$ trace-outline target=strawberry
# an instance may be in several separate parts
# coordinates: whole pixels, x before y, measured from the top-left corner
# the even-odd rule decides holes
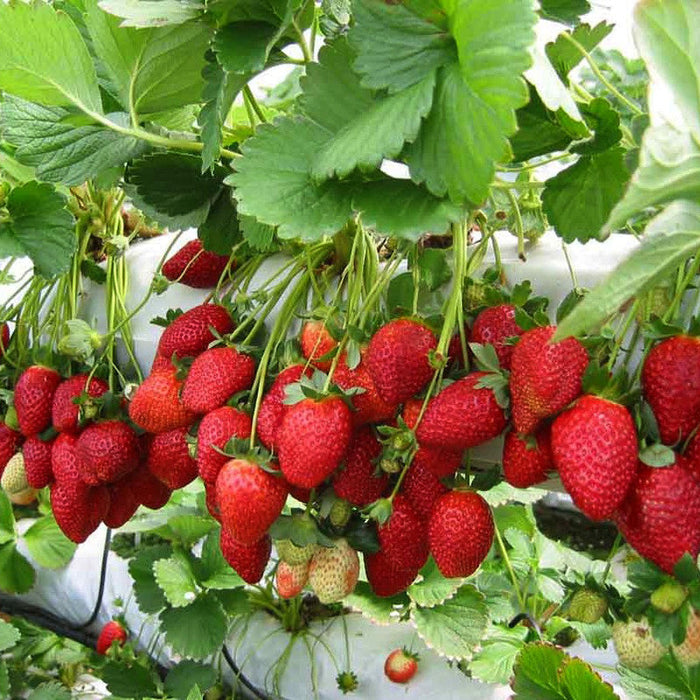
[[[631,668],[649,668],[655,666],[666,653],[666,648],[653,637],[651,629],[647,620],[643,619],[638,621],[631,620],[626,622],[618,620],[613,624],[612,633],[614,646],[620,663]]]
[[[205,350],[215,337],[212,333],[211,327],[220,335],[230,333],[235,326],[228,312],[224,307],[214,304],[202,304],[189,310],[178,317],[165,329],[161,336],[157,350],[157,354],[170,359],[174,354],[180,357],[190,356],[195,357]]]
[[[690,440],[684,454],[687,460],[687,465],[692,474],[700,481],[700,430]],[[0,464],[2,463],[0,459]]]
[[[191,425],[195,418],[195,414],[184,406],[180,397],[182,382],[177,378],[175,368],[167,370],[159,370],[148,376],[135,392],[129,404],[129,417],[137,426],[150,433],[161,433]]]
[[[67,483],[82,482],[82,468],[76,451],[77,441],[77,437],[70,434],[65,433],[58,435],[52,444],[51,459],[51,471],[56,482]]]
[[[252,584],[259,582],[263,575],[270,557],[271,549],[271,540],[269,535],[265,535],[258,541],[250,545],[244,545],[236,541],[223,527],[220,534],[220,545],[222,553],[228,563],[247,583]]]
[[[401,487],[403,494],[414,510],[416,514],[422,521],[427,522],[437,499],[448,490],[432,471],[422,463],[416,463],[415,458],[407,472]]]
[[[262,400],[258,415],[256,429],[258,438],[263,445],[270,450],[275,450],[277,432],[283,416],[288,407],[284,402],[286,398],[286,386],[298,382],[303,375],[310,376],[310,370],[306,370],[303,365],[297,364],[288,367],[278,374],[270,388]]]
[[[108,488],[102,485],[94,487],[89,486],[78,479],[72,480],[55,481],[51,486],[50,500],[54,516],[59,527],[69,539],[78,544],[83,542],[92,534],[107,515],[110,505],[110,498]]]
[[[313,556],[310,562],[308,583],[322,604],[329,604],[338,602],[354,591],[359,574],[359,559],[356,551],[343,539],[338,539],[333,547],[320,547]]]
[[[691,667],[700,664],[700,613],[696,610],[691,610],[688,619],[685,640],[679,645],[673,645],[672,648],[675,655],[682,664]]]
[[[533,436],[523,436],[514,431],[507,432],[504,442],[502,460],[504,478],[509,484],[518,488],[526,488],[546,480],[548,471],[554,470],[549,429],[541,429]]]
[[[172,370],[174,366],[171,357],[167,357],[156,354],[153,360],[151,367],[150,373],[152,374],[160,370],[166,369],[167,370]]]
[[[580,510],[589,518],[597,521],[609,518],[623,500],[636,474],[638,448],[636,430],[631,414],[624,406],[592,395],[585,395],[578,400],[575,405],[558,416],[552,425],[551,432],[552,457],[563,484]]]
[[[177,282],[190,287],[200,289],[212,288],[216,286],[229,260],[229,256],[219,255],[203,249],[202,240],[196,239],[187,243],[169,258],[162,266],[162,273],[170,281]]]
[[[685,440],[700,424],[700,338],[680,335],[665,340],[653,347],[644,362],[641,378],[643,396],[652,409],[657,420],[662,443],[669,445],[674,445]]]
[[[181,396],[184,407],[195,413],[207,413],[225,404],[228,399],[235,394],[251,387],[255,372],[255,360],[249,355],[242,353],[231,347],[216,347],[204,351],[193,362],[183,385]]]
[[[69,432],[74,433],[79,430],[79,423],[80,407],[74,400],[83,395],[93,398],[97,398],[105,394],[109,387],[103,380],[95,378],[91,379],[86,391],[88,375],[80,374],[71,377],[62,382],[57,388],[53,397],[52,406],[52,423],[55,430],[59,432]]]
[[[416,654],[410,652],[405,648],[400,649],[396,649],[389,654],[385,662],[384,668],[384,672],[388,679],[395,683],[407,683],[415,674],[417,670],[419,658]]]
[[[23,435],[28,436],[40,433],[51,424],[51,411],[53,395],[61,381],[60,375],[52,369],[42,366],[36,365],[30,367],[22,373],[17,382],[14,394],[14,404],[20,429]]]
[[[377,531],[380,548],[391,562],[398,568],[409,570],[421,569],[428,557],[428,549],[427,530],[425,525],[416,513],[406,497],[399,494],[393,500],[391,515],[385,523],[378,526]]]
[[[284,599],[294,598],[302,592],[308,580],[309,564],[310,563],[306,562],[294,565],[281,561],[278,566],[275,577],[277,591],[280,597]]]
[[[21,433],[12,429],[4,423],[0,422],[0,477],[10,459],[20,448],[24,439]]]
[[[216,493],[215,484],[213,485],[205,483],[205,503],[209,513],[217,522],[221,523],[221,518],[219,508],[216,499]]]
[[[469,576],[477,569],[489,552],[494,536],[494,522],[489,506],[481,496],[473,491],[460,491],[454,490],[443,495],[435,502],[428,525],[428,534],[430,550],[441,573],[447,578],[460,578]]]
[[[421,445],[457,451],[475,447],[499,435],[507,425],[504,411],[498,404],[493,391],[489,388],[477,386],[487,374],[483,372],[474,372],[442,389],[429,403],[416,432],[417,439]]]
[[[353,423],[355,427],[370,423],[377,423],[392,420],[396,412],[397,406],[382,399],[373,380],[370,375],[365,363],[361,361],[359,365],[353,369],[349,369],[345,356],[339,362],[333,376],[333,380],[337,386],[344,390],[359,387],[365,391],[358,393],[351,397],[353,408]]]
[[[232,437],[243,439],[250,437],[251,420],[248,415],[232,407],[225,406],[209,413],[201,420],[197,436],[197,468],[200,476],[207,485],[215,485],[220,469],[231,458],[216,451],[223,449]]]
[[[101,630],[96,643],[96,650],[99,655],[106,655],[115,640],[119,646],[123,646],[127,639],[127,633],[121,623],[115,620],[106,623]]]
[[[145,465],[150,472],[171,490],[175,490],[185,486],[195,479],[198,473],[196,461],[191,456],[187,440],[188,434],[188,428],[182,427],[174,430],[156,435],[147,434],[142,439],[142,443]]]
[[[390,404],[396,405],[403,402],[423,389],[431,379],[433,372],[429,355],[437,346],[437,339],[432,331],[418,320],[403,318],[388,322],[375,333],[371,339],[366,352],[367,368],[381,398]]]
[[[513,422],[517,431],[523,434],[533,433],[543,419],[558,413],[581,394],[583,374],[588,364],[588,355],[583,345],[573,337],[553,344],[549,342],[556,329],[552,325],[526,331],[514,347],[511,359],[510,391]]]
[[[0,324],[0,357],[4,357],[10,341],[10,331],[9,326],[5,323]]]
[[[570,602],[568,610],[568,619],[581,622],[588,624],[594,624],[604,616],[608,608],[607,600],[599,593],[593,590],[586,588],[581,588],[573,596]]]
[[[216,498],[220,508],[222,527],[240,544],[251,545],[262,538],[280,514],[286,501],[288,491],[283,480],[266,471],[259,465],[245,459],[232,459],[222,466],[216,481]]]
[[[471,333],[471,342],[484,345],[489,344],[493,345],[501,368],[506,370],[510,369],[514,346],[505,342],[508,338],[519,336],[525,331],[515,322],[515,306],[508,304],[503,304],[487,308],[478,314],[472,326]]]
[[[24,457],[26,474],[29,485],[36,489],[42,489],[54,480],[51,465],[52,441],[44,442],[37,436],[30,436],[25,442],[23,446],[22,451]]]
[[[670,574],[678,560],[688,551],[695,558],[700,550],[700,486],[689,472],[686,458],[678,455],[673,465],[666,467],[650,467],[640,462],[637,471],[637,475],[625,499],[614,516],[614,521],[630,545],[642,555]]]
[[[377,469],[376,462],[382,451],[381,445],[370,428],[366,426],[357,431],[353,436],[350,443],[344,465],[333,477],[333,488],[336,494],[341,498],[356,506],[365,506],[378,499],[384,492],[388,484],[388,475],[381,472],[376,476]]]
[[[308,563],[318,548],[318,545],[314,543],[301,546],[296,545],[290,540],[279,540],[275,542],[275,547],[280,560],[290,565],[296,565]]]
[[[441,447],[428,447],[420,445],[412,461],[413,466],[419,465],[429,470],[439,479],[453,476],[462,464],[463,450],[452,450]],[[404,405],[402,417],[408,427],[414,429],[423,404],[423,399],[409,399]]]
[[[24,458],[22,453],[18,451],[9,461],[0,479],[0,486],[11,502],[16,505],[28,505],[36,500],[37,492],[28,482],[26,472]]]
[[[300,335],[300,342],[302,354],[304,358],[320,369],[327,372],[331,365],[331,360],[320,360],[320,358],[328,354],[338,346],[338,342],[334,339],[324,324],[322,320],[311,320],[305,322],[302,327]]]
[[[104,524],[113,529],[120,528],[133,517],[140,505],[139,495],[133,487],[133,483],[132,472],[121,479],[107,486],[109,492],[110,500],[109,510],[103,519]]]
[[[127,476],[131,488],[138,497],[140,504],[152,510],[158,510],[163,507],[169,501],[171,494],[171,490],[163,483],[154,476],[144,465],[140,465]]]
[[[322,483],[339,465],[343,459],[350,443],[352,426],[351,410],[339,396],[329,396],[318,400],[306,398],[288,408],[284,415],[277,434],[279,465],[287,481],[297,486],[313,488]]]
[[[372,554],[364,554],[365,569],[368,581],[373,592],[380,597],[392,597],[404,591],[411,585],[418,575],[419,569],[403,569],[396,566],[382,550]]]
[[[76,447],[76,452],[80,463],[84,482],[93,485],[100,483],[114,483],[135,469],[139,463],[141,455],[138,439],[133,429],[121,420],[109,420],[88,426],[79,436]]]

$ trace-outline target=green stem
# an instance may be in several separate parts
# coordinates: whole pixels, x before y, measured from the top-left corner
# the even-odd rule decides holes
[[[611,568],[612,562],[613,557],[617,552],[621,544],[623,539],[621,533],[618,532],[612,547],[608,555],[605,568],[603,574],[602,579],[602,583],[604,584],[609,574]]]
[[[304,58],[304,62],[307,64],[313,62],[313,56],[312,56],[307,43],[304,36],[295,19],[293,21],[293,25],[297,38],[297,42],[302,52]]]
[[[502,172],[522,172],[537,168],[551,163],[556,162],[571,156],[571,154],[567,151],[536,162],[529,162],[524,165],[516,167],[504,165],[498,165],[497,169]]]
[[[520,590],[517,579],[498,527],[495,524],[494,531],[498,547],[510,577],[522,612],[526,612],[525,603]]]
[[[525,251],[524,230],[524,226],[519,206],[517,199],[510,188],[506,193],[515,214],[515,223],[518,242],[517,250],[519,258],[524,261],[526,258]]]
[[[610,371],[612,370],[625,338],[630,328],[636,317],[640,304],[640,300],[635,300],[621,327],[617,332],[615,342],[606,368]]]
[[[534,181],[526,182],[511,182],[497,178],[492,182],[491,186],[497,189],[511,190],[512,189],[520,190],[527,189],[537,190],[542,189],[546,186],[545,182]]]
[[[260,121],[260,122],[265,123],[268,121],[261,107],[252,92],[249,86],[247,83],[243,89],[244,98],[248,100],[252,108]]]

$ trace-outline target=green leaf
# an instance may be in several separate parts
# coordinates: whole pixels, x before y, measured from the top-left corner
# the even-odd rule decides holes
[[[231,198],[231,190],[224,186],[219,195],[213,201],[206,219],[198,228],[198,235],[205,249],[220,255],[230,255],[233,246],[241,240],[241,234],[236,209]]]
[[[187,548],[189,548],[214,529],[215,523],[209,518],[193,514],[182,514],[175,515],[169,519],[167,525],[159,530],[159,534],[168,539],[177,541]]]
[[[584,59],[578,48],[563,36],[559,36],[555,41],[547,44],[545,50],[553,66],[560,76],[564,77]],[[593,50],[613,30],[614,26],[603,21],[592,27],[587,24],[579,24],[570,35],[589,52]]]
[[[15,531],[15,523],[12,505],[4,490],[0,489],[0,532],[6,533],[14,539]]]
[[[35,167],[37,177],[45,181],[76,185],[96,176],[109,168],[123,165],[129,159],[143,154],[148,147],[146,142],[136,138],[124,135],[98,125],[76,126],[69,122],[70,112],[62,107],[46,107],[7,95],[0,105],[0,130],[5,140],[17,147],[15,156],[21,163]],[[123,126],[128,126],[128,114],[112,114],[109,119]]]
[[[275,234],[275,227],[259,222],[252,216],[241,215],[239,218],[239,223],[243,236],[249,245],[255,250],[263,252],[270,250],[273,246]]]
[[[417,581],[408,587],[407,594],[416,605],[423,607],[431,608],[442,603],[454,595],[463,583],[463,579],[457,578],[445,578],[440,572],[432,557],[423,568]]]
[[[584,155],[591,155],[602,152],[618,144],[622,138],[622,132],[620,128],[620,114],[615,111],[607,100],[603,98],[595,98],[589,103],[580,107],[587,123],[596,132],[593,138],[574,145],[570,151]]]
[[[381,625],[388,625],[395,621],[395,617],[393,613],[396,605],[404,604],[408,602],[408,598],[405,593],[400,594],[389,598],[380,598],[373,593],[368,583],[359,580],[355,589],[349,596],[344,597],[343,603],[350,608],[359,612],[365,617],[375,623]]]
[[[601,618],[598,622],[591,624],[570,620],[566,620],[567,624],[577,630],[594,649],[605,649],[611,638],[611,627]]]
[[[589,12],[591,8],[588,0],[540,0],[541,13],[544,18],[565,23],[575,23],[580,16]]]
[[[83,111],[101,114],[102,110],[97,78],[91,58],[76,26],[66,13],[55,11],[50,4],[2,3],[0,10],[0,89],[30,101],[53,106],[77,106]]]
[[[71,692],[58,682],[50,681],[52,682],[43,683],[33,690],[28,697],[28,700],[71,700]]]
[[[128,667],[114,661],[109,661],[100,671],[100,677],[106,684],[108,689],[113,695],[132,699],[150,698],[158,693],[153,671],[143,666],[135,664]]]
[[[481,492],[481,496],[485,499],[490,506],[493,507],[504,504],[510,501],[514,501],[525,504],[533,503],[539,500],[545,496],[548,491],[536,488],[519,489],[503,481],[486,491]]]
[[[629,178],[624,162],[624,151],[620,148],[614,148],[607,151],[589,156],[583,156],[574,164],[547,181],[542,196],[543,206],[549,220],[560,237],[567,242],[577,240],[584,243],[588,240],[601,237],[601,230],[614,207],[621,197]]]
[[[140,115],[167,110],[199,102],[204,84],[202,73],[205,63],[204,55],[211,37],[211,31],[204,23],[191,23],[175,26],[141,29],[122,26],[119,18],[108,14],[98,6],[97,0],[86,0],[86,12],[85,19],[96,55],[100,60],[123,107]]]
[[[230,23],[217,31],[213,42],[213,47],[223,68],[230,73],[255,73],[261,71],[265,66],[271,48],[278,35],[278,28],[265,22],[248,21]]]
[[[555,335],[556,341],[571,335],[577,335],[595,328],[629,300],[644,293],[666,278],[687,259],[700,250],[700,204],[678,200],[657,216],[647,225],[645,241],[601,283],[587,295],[559,325]]]
[[[201,572],[200,579],[201,585],[205,588],[217,590],[229,590],[245,584],[240,577],[231,567],[223,556],[219,543],[219,530],[217,529],[209,534],[203,543],[201,559]]]
[[[328,138],[328,132],[323,128],[307,120],[284,116],[273,124],[261,124],[253,138],[246,140],[241,149],[244,157],[235,162],[236,172],[224,181],[234,186],[239,212],[254,217],[262,223],[279,227],[278,235],[282,238],[299,238],[312,241],[338,231],[352,214],[351,190],[334,180],[316,184],[310,173],[316,155]]]
[[[74,555],[77,546],[63,534],[52,515],[46,515],[35,522],[24,534],[24,539],[28,550],[32,558],[42,567],[50,569],[59,569],[67,565]]]
[[[428,645],[439,653],[451,658],[470,659],[476,646],[484,634],[488,620],[487,611],[483,595],[470,585],[462,587],[455,596],[443,603],[431,608],[413,608],[410,614],[419,635]]]
[[[173,153],[155,153],[132,162],[126,170],[125,177],[128,191],[137,207],[163,224],[174,228],[198,226],[206,220],[213,202],[222,190],[221,178],[223,169],[218,168],[216,173],[201,172],[201,160],[198,156]]]
[[[55,191],[51,185],[30,182],[13,189],[5,202],[10,219],[0,223],[0,256],[30,256],[37,274],[50,278],[68,269],[76,246],[73,217],[65,207],[66,201],[64,196]]]
[[[211,666],[202,664],[189,660],[184,660],[170,670],[165,680],[165,689],[169,695],[182,700],[186,700],[194,686],[198,686],[198,689],[202,692],[207,690],[216,683],[217,675],[215,671]]]
[[[618,665],[617,669],[621,679],[621,685],[630,700],[647,700],[651,698],[658,700],[684,700],[700,697],[700,670],[699,666],[689,669],[668,655],[652,668],[644,669],[632,669],[622,665]]]
[[[476,652],[469,666],[472,676],[478,680],[488,683],[497,683],[503,685],[507,685],[512,677],[514,665],[519,652],[522,648],[522,642],[518,640],[504,641],[499,641],[484,644],[483,648]]]
[[[592,670],[591,666],[578,658],[571,658],[565,666],[561,674],[561,684],[565,692],[564,698],[575,700],[615,700],[620,698],[614,692],[612,686],[602,680],[600,676]]]
[[[21,636],[18,629],[9,623],[2,620],[0,620],[0,652],[4,652],[14,646]]]
[[[28,592],[33,586],[35,581],[36,575],[34,570],[25,557],[18,553],[15,542],[10,542],[0,546],[0,591],[7,593],[20,594]]]
[[[175,652],[193,658],[203,658],[219,650],[224,641],[227,629],[227,618],[219,602],[213,596],[209,595],[198,598],[192,605],[185,608],[176,608],[163,610],[160,615],[161,627],[166,636],[166,640],[172,647]],[[191,624],[193,620],[197,621],[196,625]]]
[[[526,85],[521,75],[531,64],[529,47],[534,38],[533,29],[536,18],[529,0],[488,0],[456,3],[449,17],[451,32],[457,42],[459,61],[440,68],[433,108],[424,122],[416,142],[408,149],[408,160],[413,180],[425,183],[430,191],[441,196],[447,193],[453,201],[479,203],[486,197],[495,171],[495,162],[506,159],[509,148],[507,138],[516,131],[515,110],[524,105],[528,97]]]
[[[129,562],[129,572],[134,582],[134,592],[140,611],[146,614],[156,613],[166,606],[167,601],[163,592],[156,582],[153,570],[154,563],[161,559],[168,558],[172,553],[172,548],[168,545],[158,545],[143,549]]]
[[[560,691],[559,670],[566,658],[565,652],[549,644],[536,643],[525,646],[517,658],[512,686],[515,700],[564,700]]]
[[[419,253],[417,264],[420,274],[420,280],[429,290],[434,291],[444,285],[452,278],[453,272],[447,260],[447,255],[445,249],[433,248],[423,248]]]
[[[197,592],[197,586],[191,569],[185,555],[176,552],[171,558],[156,561],[153,566],[154,577],[156,582],[163,592],[168,603],[176,608],[189,606],[196,600]]]
[[[0,693],[2,697],[10,697],[10,681],[7,666],[5,660],[0,658]]]
[[[127,27],[147,28],[181,24],[198,17],[204,8],[199,0],[101,0],[100,6],[103,10],[124,20],[121,24]]]
[[[456,52],[454,41],[443,28],[415,14],[402,4],[381,3],[370,0],[357,0],[353,6],[355,23],[349,33],[349,41],[357,55],[353,67],[362,77],[362,85],[372,89],[387,89],[390,94],[399,92],[422,81],[438,67],[454,61]]]

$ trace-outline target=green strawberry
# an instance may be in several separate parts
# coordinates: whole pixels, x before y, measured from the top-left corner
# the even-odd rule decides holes
[[[314,543],[303,546],[298,546],[288,539],[275,541],[275,546],[279,559],[291,565],[296,565],[309,562],[312,557],[318,548],[318,545]]]
[[[652,592],[650,599],[652,604],[656,609],[668,614],[672,614],[681,608],[688,596],[688,590],[678,582],[674,581],[667,581]]]
[[[584,588],[577,591],[572,598],[569,605],[568,615],[569,619],[589,624],[593,624],[602,618],[607,610],[607,602],[603,596],[596,592],[587,588]]]

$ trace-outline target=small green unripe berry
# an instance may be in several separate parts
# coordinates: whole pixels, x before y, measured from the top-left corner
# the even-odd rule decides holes
[[[667,581],[657,588],[651,595],[651,603],[659,611],[669,614],[676,612],[683,604],[687,598],[688,593],[685,587],[674,581]]]

